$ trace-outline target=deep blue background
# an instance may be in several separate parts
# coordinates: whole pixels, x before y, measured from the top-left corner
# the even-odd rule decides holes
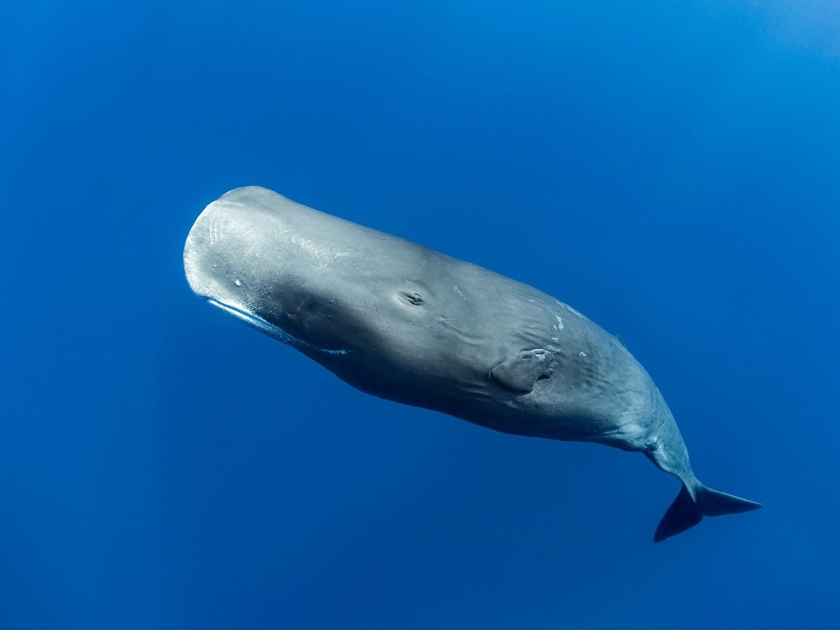
[[[826,0],[744,2],[719,0],[426,2],[54,2],[0,2],[0,371],[0,628],[346,628],[359,629],[520,628],[833,628],[840,618],[838,353],[840,341],[840,6]],[[641,457],[602,447],[510,437],[440,415],[366,397],[291,350],[195,299],[183,277],[180,248],[200,209],[230,188],[261,184],[318,209],[414,240],[521,280],[558,297],[625,339],[668,398],[704,483],[766,504],[758,513],[715,519],[658,546],[650,542],[654,528],[680,486]]]

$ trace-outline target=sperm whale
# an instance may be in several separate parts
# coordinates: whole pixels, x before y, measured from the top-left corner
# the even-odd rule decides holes
[[[655,530],[656,543],[695,526],[704,517],[756,510],[760,504],[708,488],[696,478],[675,419],[651,377],[616,336],[611,335],[570,306],[530,286],[409,241],[311,209],[259,186],[232,190],[205,208],[190,230],[184,249],[185,273],[192,290],[212,304],[266,334],[293,347],[360,390],[385,399],[438,411],[505,433],[567,441],[593,442],[644,454],[659,468],[682,481],[681,490]]]

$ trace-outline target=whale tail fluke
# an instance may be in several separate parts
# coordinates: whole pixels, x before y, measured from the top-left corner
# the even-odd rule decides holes
[[[670,537],[678,534],[698,524],[704,516],[715,516],[745,512],[760,508],[761,504],[708,488],[697,481],[693,488],[693,495],[684,484],[677,497],[665,513],[654,535],[654,542],[660,542]]]

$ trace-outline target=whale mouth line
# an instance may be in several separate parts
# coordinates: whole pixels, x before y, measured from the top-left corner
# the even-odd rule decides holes
[[[265,320],[242,309],[232,305],[221,302],[213,298],[205,297],[206,301],[212,305],[255,327],[262,329],[278,329]]]
[[[250,326],[286,344],[294,347],[310,349],[332,355],[343,355],[348,353],[345,349],[327,349],[316,346],[295,337],[260,317],[238,307],[233,305],[224,303],[210,297],[205,297],[206,301],[212,305],[243,321]]]

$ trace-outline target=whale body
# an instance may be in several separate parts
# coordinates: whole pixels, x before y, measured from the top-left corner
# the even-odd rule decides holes
[[[232,190],[205,208],[192,226],[183,251],[187,281],[197,295],[262,332],[296,348],[357,389],[382,398],[442,412],[505,433],[569,441],[594,442],[645,454],[656,466],[680,479],[682,488],[655,531],[656,543],[694,526],[704,517],[758,509],[760,504],[707,488],[695,477],[676,421],[650,376],[616,336],[611,335],[570,306],[530,286],[409,241],[311,209],[259,186]]]

